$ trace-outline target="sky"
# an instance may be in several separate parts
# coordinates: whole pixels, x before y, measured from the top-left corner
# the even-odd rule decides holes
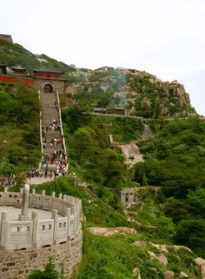
[[[34,0],[1,0],[0,15],[0,33],[7,33],[12,35],[14,40],[33,52],[37,54],[43,53],[69,64],[74,64],[78,67],[98,68],[105,65],[116,67],[134,68],[152,73],[163,80],[177,80],[183,84],[190,95],[192,104],[200,114],[205,115],[205,38],[204,34],[205,26],[205,0]]]

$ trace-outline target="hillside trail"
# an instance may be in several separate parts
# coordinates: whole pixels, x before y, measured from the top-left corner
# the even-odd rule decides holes
[[[58,176],[62,176],[66,174],[68,169],[68,161],[62,123],[60,103],[59,98],[58,91],[50,90],[43,90],[39,90],[40,108],[41,108],[40,115],[40,133],[41,149],[42,157],[39,166],[38,170],[32,169],[28,174],[27,183],[35,185],[40,184],[54,180]]]

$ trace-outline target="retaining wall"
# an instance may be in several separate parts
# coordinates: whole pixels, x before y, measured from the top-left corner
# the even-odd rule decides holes
[[[53,257],[56,261],[58,268],[64,270],[65,274],[69,276],[80,261],[82,252],[81,214],[81,200],[70,196],[60,194],[58,197],[53,192],[52,196],[46,196],[44,191],[40,194],[36,194],[34,190],[29,196],[29,206],[31,211],[34,208],[44,210],[52,211],[52,218],[44,219],[39,219],[37,214],[33,211],[31,219],[21,220],[13,220],[7,219],[7,213],[3,212],[1,217],[0,230],[0,279],[23,279],[27,278],[27,274],[34,269],[42,269],[47,263],[49,257]],[[21,208],[23,193],[0,192],[0,206],[11,206]]]

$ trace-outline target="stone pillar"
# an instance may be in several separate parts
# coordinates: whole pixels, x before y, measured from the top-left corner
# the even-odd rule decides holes
[[[127,193],[128,197],[128,207],[131,207],[133,203],[133,196],[132,192],[129,192]]]
[[[74,205],[74,233],[76,236],[76,234],[78,230],[78,201],[76,201]]]
[[[126,195],[122,190],[121,193],[121,203],[124,205],[122,206],[126,206]]]
[[[20,217],[21,220],[27,220],[29,217],[29,196],[30,186],[29,184],[25,184],[23,191],[22,204],[22,209]]]
[[[1,247],[6,249],[7,247],[7,239],[8,233],[7,228],[8,230],[7,225],[7,214],[6,212],[2,212],[1,215],[1,232],[0,237],[1,235],[0,244],[1,242]]]
[[[78,199],[76,202],[76,232],[80,231],[79,230],[79,224],[80,218],[79,217],[80,211],[80,207]]]
[[[33,227],[32,236],[32,247],[35,248],[39,248],[40,246],[40,244],[38,240],[38,213],[33,211],[32,214]]]
[[[58,214],[58,210],[54,209],[52,212],[52,217],[54,220],[53,236],[53,241],[55,245],[57,239],[56,236],[57,224]]]
[[[69,239],[71,236],[71,208],[67,208],[66,210],[67,222],[67,233]]]

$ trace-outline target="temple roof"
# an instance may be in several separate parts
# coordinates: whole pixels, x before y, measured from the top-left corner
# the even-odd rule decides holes
[[[59,74],[64,74],[65,71],[56,70],[44,69],[33,69],[33,72],[36,73],[45,73],[58,74],[61,75]]]

